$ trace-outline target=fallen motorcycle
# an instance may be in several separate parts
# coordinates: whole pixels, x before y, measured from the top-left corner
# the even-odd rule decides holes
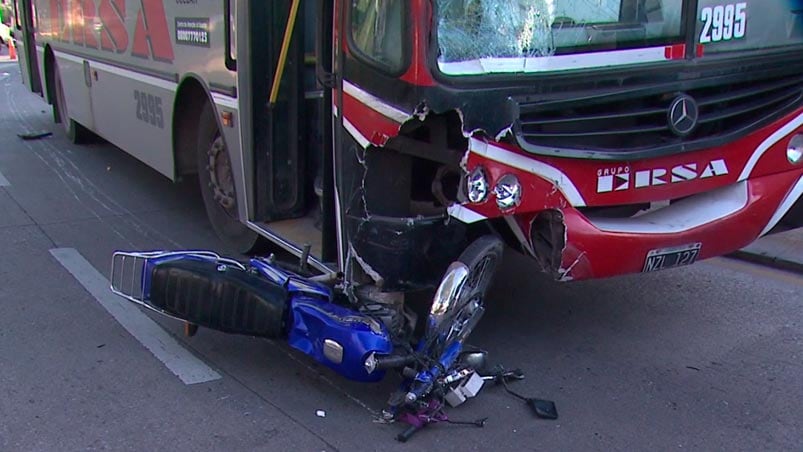
[[[445,403],[456,406],[477,393],[487,378],[503,383],[523,376],[511,372],[482,377],[477,371],[485,366],[485,352],[465,350],[465,341],[485,312],[484,300],[503,250],[503,243],[495,236],[482,236],[473,242],[447,269],[434,295],[422,334],[416,339],[405,329],[389,325],[387,312],[362,304],[331,276],[303,277],[270,258],[254,257],[247,264],[206,251],[116,252],[113,257],[111,288],[113,292],[144,307],[185,322],[191,333],[199,326],[232,333],[287,340],[288,344],[348,379],[367,382],[381,380],[389,369],[400,371],[404,381],[391,397],[382,415],[385,421],[402,420],[411,427],[396,439],[406,441],[414,432],[432,422],[449,421],[442,409]]]

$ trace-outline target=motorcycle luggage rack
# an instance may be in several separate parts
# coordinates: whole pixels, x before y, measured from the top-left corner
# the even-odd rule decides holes
[[[174,251],[128,252],[118,251],[113,254],[111,274],[111,291],[115,294],[142,306],[162,312],[149,305],[145,291],[144,269],[150,261],[175,256],[190,256],[204,259],[213,260],[245,270],[244,266],[238,261],[222,257],[212,251]]]

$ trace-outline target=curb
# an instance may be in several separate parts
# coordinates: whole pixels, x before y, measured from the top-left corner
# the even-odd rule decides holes
[[[762,265],[781,270],[794,272],[803,275],[803,262],[779,257],[758,251],[752,251],[747,248],[735,252],[729,255],[729,256],[737,259]]]

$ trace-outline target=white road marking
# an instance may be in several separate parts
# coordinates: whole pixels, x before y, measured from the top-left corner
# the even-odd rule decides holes
[[[181,345],[169,334],[133,304],[111,293],[109,281],[93,267],[77,250],[70,248],[59,248],[49,250],[54,258],[59,261],[109,313],[135,338],[184,383],[188,385],[220,379],[221,375],[212,369]]]
[[[0,171],[0,187],[5,187],[10,186],[10,183]]]

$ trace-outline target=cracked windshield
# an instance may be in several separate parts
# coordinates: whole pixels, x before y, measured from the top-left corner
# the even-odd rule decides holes
[[[461,73],[460,63],[483,59],[521,59],[545,57],[555,55],[659,45],[681,41],[681,19],[682,1],[676,0],[437,0],[437,17],[439,52],[438,60],[442,71]]]

